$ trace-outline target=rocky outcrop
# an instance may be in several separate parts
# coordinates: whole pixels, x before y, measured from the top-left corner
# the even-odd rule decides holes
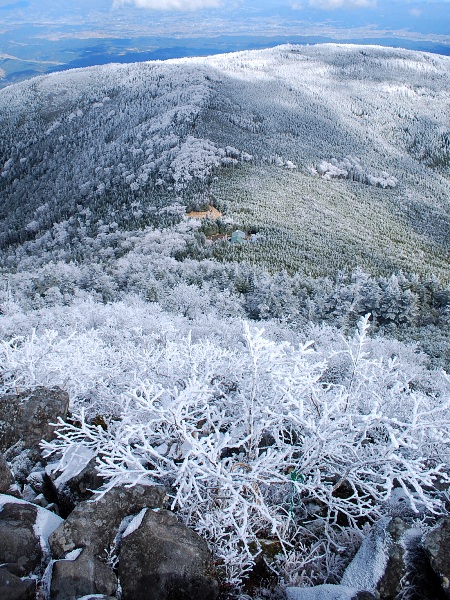
[[[193,531],[178,521],[174,514],[165,510],[158,511],[146,510],[140,513],[124,532],[120,553],[119,566],[119,573],[122,589],[122,600],[147,600],[151,589],[151,600],[190,600],[194,598],[205,600],[214,600],[218,595],[218,585],[212,574],[211,556],[206,542]]]
[[[9,572],[20,577],[35,573],[41,566],[44,556],[39,537],[36,534],[34,529],[39,509],[32,504],[11,502],[4,504],[0,513],[0,563],[7,568]]]
[[[122,600],[137,600],[151,596],[157,600],[184,600],[195,598],[214,600],[218,594],[218,585],[213,575],[211,556],[206,542],[179,521],[174,514],[162,509],[166,498],[166,490],[160,486],[141,484],[131,487],[119,486],[93,497],[95,490],[101,488],[103,481],[98,475],[93,452],[81,445],[71,448],[55,465],[47,464],[39,448],[40,441],[54,438],[53,428],[49,423],[67,415],[68,395],[60,389],[37,388],[31,391],[4,396],[0,405],[0,456],[0,490],[11,494],[15,487],[20,499],[0,493],[0,596],[1,600],[24,600],[44,596],[50,600],[112,599],[119,588],[118,575],[122,578]],[[44,507],[50,508],[68,518],[63,519]]]
[[[32,391],[6,396],[0,404],[0,471],[0,599],[5,600],[24,600],[44,596],[50,600],[110,600],[120,596],[122,600],[187,600],[195,599],[214,600],[220,595],[207,542],[177,519],[176,515],[163,509],[167,493],[163,487],[142,483],[133,487],[119,486],[95,495],[104,483],[97,473],[94,452],[81,444],[72,448],[55,464],[47,464],[39,448],[40,439],[50,439],[55,435],[49,422],[67,414],[68,395],[58,389],[38,388]],[[310,588],[286,588],[286,600],[397,600],[401,597],[432,598],[438,600],[450,599],[450,518],[443,519],[424,536],[422,530],[411,527],[411,516],[403,511],[404,519],[397,516],[385,517],[375,524],[345,572],[340,585],[322,585]],[[61,512],[65,520],[50,511]],[[12,498],[14,492],[23,499]]]
[[[218,585],[215,579],[210,552],[205,541],[179,521],[175,514],[160,508],[164,504],[165,490],[159,486],[141,485],[133,488],[121,487],[111,489],[98,499],[79,503],[65,521],[39,506],[0,494],[0,559],[3,569],[0,573],[0,599],[26,600],[34,595],[36,584],[50,560],[45,579],[49,583],[49,600],[85,600],[90,597],[111,600],[120,588],[122,600],[186,600],[196,598],[215,600],[218,595]],[[286,588],[286,600],[397,600],[402,597],[441,600],[448,598],[448,556],[450,519],[443,519],[423,537],[422,530],[410,526],[402,518],[383,518],[374,526],[345,572],[340,585],[322,585],[311,588]]]
[[[421,529],[411,526],[404,520],[398,517],[385,517],[377,522],[363,541],[357,553],[345,571],[340,585],[325,585],[308,588],[286,588],[287,600],[396,600],[403,598],[442,600],[449,596],[444,595],[450,565],[448,549],[450,541],[449,537],[450,519],[443,519],[422,541],[423,533]],[[431,556],[431,565],[427,555]]]
[[[402,586],[401,582],[406,573],[405,554],[406,550],[403,538],[405,532],[409,530],[409,526],[399,517],[382,519],[374,525],[371,532],[364,540],[357,554],[346,570],[342,579],[341,584],[373,593],[386,600],[394,599],[400,591]]]
[[[4,452],[19,442],[23,444],[26,449],[37,447],[42,440],[50,440],[55,437],[54,428],[49,423],[55,423],[58,417],[66,419],[69,403],[68,393],[57,387],[52,388],[36,387],[35,389],[3,396],[0,403],[0,452]]]
[[[92,555],[105,557],[107,551],[114,546],[115,538],[122,522],[125,518],[137,514],[144,508],[159,508],[163,506],[166,494],[165,489],[159,486],[143,485],[137,485],[133,487],[117,487],[110,490],[97,500],[81,502],[57,530],[50,537],[49,541],[53,557],[62,558],[69,552],[78,548],[87,548]]]
[[[75,600],[80,596],[91,594],[103,594],[107,596],[114,594],[117,586],[117,579],[112,566],[118,559],[122,532],[135,515],[144,509],[162,507],[166,495],[165,488],[149,485],[138,485],[131,488],[117,487],[110,490],[97,500],[80,502],[64,522],[50,537],[49,541],[53,558],[57,559],[53,566],[51,581],[51,600]]]
[[[425,535],[423,542],[423,547],[429,558],[432,568],[439,576],[443,592],[446,598],[450,598],[450,518],[442,518],[434,528]]]
[[[25,448],[23,442],[18,442],[5,452],[5,459],[7,460],[15,480],[20,487],[22,487],[27,483],[27,479],[31,472],[38,470],[43,470],[42,460],[43,460],[39,447],[30,448]]]
[[[39,578],[43,573],[49,559],[48,537],[61,523],[62,519],[53,513],[45,509],[21,500],[2,494],[0,498],[0,564],[10,574],[19,578],[34,577]],[[5,586],[11,585],[16,589],[24,589],[13,577],[10,584],[6,582]],[[0,594],[1,599],[8,597]]]
[[[187,600],[195,597],[204,600],[214,600],[218,594],[218,585],[212,574],[211,556],[206,542],[194,532],[178,521],[173,513],[160,509],[165,499],[165,489],[157,486],[139,485],[131,488],[120,487],[109,490],[98,500],[81,502],[62,524],[50,537],[49,544],[55,561],[51,581],[51,600],[75,600],[79,595],[96,594],[113,595],[117,584],[112,565],[117,565],[122,591],[122,600],[148,599],[150,589],[152,600]]]
[[[47,464],[39,448],[39,440],[53,438],[53,428],[47,423],[67,413],[68,396],[59,389],[38,388],[30,392],[6,396],[0,404],[0,492],[0,600],[26,600],[44,597],[50,600],[113,600],[119,597],[123,600],[215,600],[220,593],[207,543],[164,507],[167,493],[163,487],[144,482],[133,487],[119,486],[102,492],[103,481],[98,475],[94,453],[82,444],[72,447],[55,464]],[[395,510],[375,524],[346,570],[340,585],[321,585],[310,588],[286,588],[286,600],[397,600],[402,597],[441,600],[450,599],[450,518],[443,519],[424,535],[422,530],[411,526],[413,516],[402,508],[400,517]],[[50,511],[61,512],[65,520]],[[17,493],[22,499],[12,498]]]

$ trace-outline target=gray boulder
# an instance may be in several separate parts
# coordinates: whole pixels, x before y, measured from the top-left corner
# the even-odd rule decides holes
[[[54,514],[44,509],[26,502],[4,495],[0,495],[0,563],[11,573],[19,577],[38,573],[44,568],[47,557],[47,545],[48,535],[58,527],[62,520]]]
[[[423,547],[429,558],[432,567],[435,573],[439,576],[443,592],[446,598],[450,598],[450,518],[447,517],[440,520],[436,526],[424,536],[423,543]]]
[[[103,558],[106,554],[115,544],[115,539],[122,522],[127,516],[137,514],[144,508],[158,508],[163,505],[166,495],[165,489],[159,486],[145,485],[137,485],[133,487],[117,487],[106,492],[104,496],[97,500],[84,501],[77,505],[68,517],[54,533],[50,536],[49,541],[53,558],[63,558],[66,553],[78,548],[86,548],[95,556]]]
[[[23,580],[16,576],[10,573],[4,568],[0,568],[0,596],[1,600],[35,600],[36,596],[36,581],[32,579],[25,579]]]
[[[107,596],[111,596],[116,593],[117,585],[117,579],[111,567],[93,556],[89,551],[83,550],[79,555],[72,559],[69,558],[57,561],[53,564],[51,582],[51,592],[50,596],[51,600],[75,600],[80,597],[91,595],[101,594]]]
[[[147,510],[140,513],[124,532],[121,547],[119,565],[119,576],[122,588],[122,600],[161,600],[190,600],[194,599],[213,600],[218,597],[218,585],[213,576],[211,558],[207,543],[194,532],[178,521],[174,514],[165,510],[157,511]]]
[[[0,451],[4,452],[18,442],[23,441],[24,447],[29,448],[37,446],[42,439],[49,441],[55,437],[54,428],[48,423],[55,423],[58,417],[66,419],[69,403],[68,393],[57,387],[51,388],[37,387],[35,389],[3,396],[0,400]]]
[[[4,458],[3,454],[0,454],[0,493],[8,493],[8,491],[14,483],[14,478],[12,473],[5,458]]]
[[[35,572],[40,566],[44,558],[42,548],[39,540],[34,531],[34,527],[37,517],[38,508],[30,504],[22,504],[10,503],[4,504],[0,516],[0,538],[2,542],[0,545],[0,563],[8,569],[8,571],[20,577],[28,575]]]

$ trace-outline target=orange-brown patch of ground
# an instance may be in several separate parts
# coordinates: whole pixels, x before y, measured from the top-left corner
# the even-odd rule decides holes
[[[222,217],[222,213],[213,206],[209,205],[207,211],[192,211],[186,214],[191,218],[204,219],[209,218],[207,219],[216,220]]]

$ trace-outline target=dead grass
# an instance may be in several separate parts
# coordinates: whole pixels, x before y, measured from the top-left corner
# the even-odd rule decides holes
[[[223,216],[221,212],[211,205],[208,205],[208,209],[205,211],[191,211],[186,215],[191,218],[216,220]]]

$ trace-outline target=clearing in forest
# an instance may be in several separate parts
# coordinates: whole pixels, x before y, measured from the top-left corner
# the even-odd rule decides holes
[[[214,207],[212,205],[208,205],[207,211],[191,211],[186,215],[191,218],[216,220],[222,217],[224,215]]]

